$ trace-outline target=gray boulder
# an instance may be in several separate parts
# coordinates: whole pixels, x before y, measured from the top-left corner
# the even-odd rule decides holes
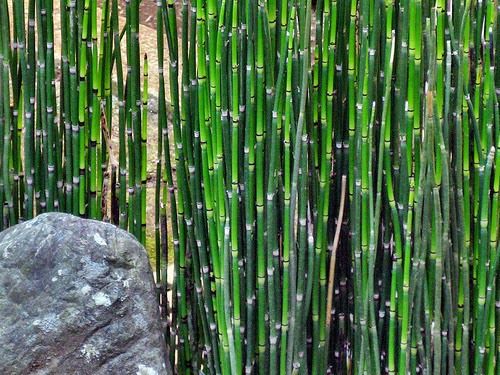
[[[145,250],[131,235],[109,224],[77,218],[69,214],[45,214],[0,233],[0,374],[137,374],[141,375],[170,374],[160,327],[159,311],[156,300],[153,278]]]

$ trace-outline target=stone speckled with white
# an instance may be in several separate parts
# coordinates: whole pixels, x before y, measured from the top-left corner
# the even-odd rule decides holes
[[[170,367],[166,361],[166,352],[162,337],[152,274],[145,250],[131,235],[109,224],[77,218],[69,214],[43,214],[34,219],[8,229],[0,234],[0,374],[93,374],[171,374]]]

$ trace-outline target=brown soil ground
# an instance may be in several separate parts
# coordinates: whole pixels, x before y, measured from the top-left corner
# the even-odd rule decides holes
[[[140,23],[145,26],[155,29],[156,27],[156,13],[157,9],[156,0],[142,0],[140,4]],[[119,3],[119,10],[120,16],[125,17],[125,6],[126,2],[123,0]]]

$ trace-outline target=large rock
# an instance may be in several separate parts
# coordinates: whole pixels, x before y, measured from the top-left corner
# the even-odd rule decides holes
[[[145,250],[131,235],[111,225],[63,214],[44,214],[31,221],[18,225],[0,233],[0,374],[132,374],[147,375],[172,373],[167,363],[152,275]]]

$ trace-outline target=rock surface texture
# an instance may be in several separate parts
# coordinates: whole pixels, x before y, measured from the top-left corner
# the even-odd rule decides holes
[[[141,375],[170,374],[170,368],[165,361],[165,348],[161,333],[153,279],[145,250],[131,235],[109,224],[79,218],[64,214],[45,214],[0,233],[0,374],[137,374]]]

